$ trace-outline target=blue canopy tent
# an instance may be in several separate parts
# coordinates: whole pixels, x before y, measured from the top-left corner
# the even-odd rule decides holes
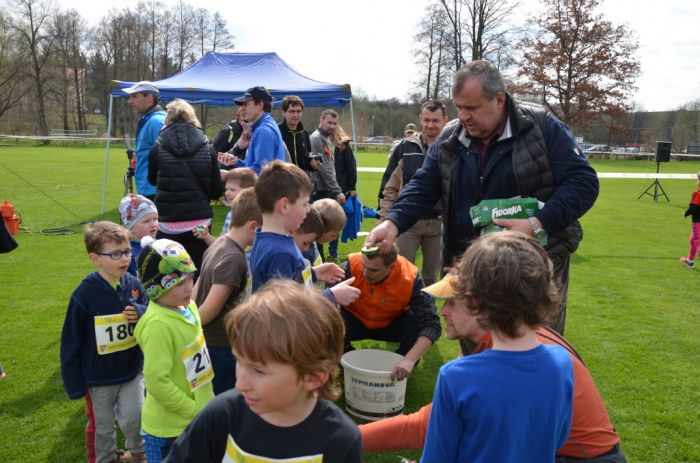
[[[265,86],[275,98],[274,107],[279,106],[283,97],[287,95],[296,95],[302,98],[307,107],[343,106],[349,105],[353,138],[355,138],[355,127],[350,84],[338,85],[316,81],[301,74],[286,63],[275,53],[233,53],[209,52],[185,70],[168,78],[153,82],[160,90],[161,100],[166,102],[178,98],[182,99],[194,104],[223,105],[234,105],[233,100],[243,95],[248,88],[259,85]],[[113,98],[128,98],[123,89],[131,86],[135,82],[113,81],[113,89],[110,95],[103,191],[101,213],[105,211],[105,202],[109,152],[112,124]]]

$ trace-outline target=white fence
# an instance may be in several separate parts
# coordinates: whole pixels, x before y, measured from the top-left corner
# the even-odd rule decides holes
[[[88,138],[97,136],[97,129],[87,130],[73,130],[55,129],[51,129],[50,135],[53,137],[72,138]]]

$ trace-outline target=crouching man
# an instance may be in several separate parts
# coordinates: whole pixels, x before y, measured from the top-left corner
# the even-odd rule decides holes
[[[395,245],[388,253],[378,254],[369,256],[361,253],[350,254],[343,264],[346,279],[354,276],[353,286],[361,290],[361,296],[351,304],[340,307],[345,324],[345,339],[346,351],[352,350],[351,341],[369,339],[396,342],[400,344],[396,352],[405,357],[394,366],[391,374],[392,380],[398,381],[409,376],[418,362],[440,336],[441,326],[433,300],[422,292],[424,284],[417,268],[406,259],[398,255],[398,250]]]

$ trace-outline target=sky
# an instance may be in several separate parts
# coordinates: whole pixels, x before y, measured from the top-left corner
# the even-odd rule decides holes
[[[235,52],[275,52],[300,73],[318,81],[351,85],[354,93],[384,99],[394,97],[405,100],[417,79],[417,69],[412,51],[414,45],[413,38],[428,0],[352,0],[345,2],[334,0],[274,0],[242,1],[184,0],[191,5],[222,13],[235,37]],[[700,99],[700,36],[697,32],[700,21],[700,5],[688,0],[666,0],[662,3],[633,0],[604,0],[600,11],[615,24],[626,24],[635,31],[640,44],[637,55],[641,63],[641,73],[636,83],[638,90],[632,99],[639,109],[650,111],[672,110],[689,101]],[[138,2],[129,0],[56,0],[62,8],[77,8],[92,26],[112,7],[135,6]],[[518,18],[531,18],[530,11],[537,11],[538,0],[522,0]],[[160,0],[167,5],[175,5],[175,0]]]

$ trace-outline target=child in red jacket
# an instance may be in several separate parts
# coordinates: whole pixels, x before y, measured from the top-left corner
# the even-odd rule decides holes
[[[697,173],[697,190],[692,194],[691,201],[688,208],[684,213],[684,217],[690,216],[692,217],[691,232],[689,240],[690,242],[689,256],[680,258],[680,262],[688,268],[694,268],[694,257],[700,250],[700,172]]]

